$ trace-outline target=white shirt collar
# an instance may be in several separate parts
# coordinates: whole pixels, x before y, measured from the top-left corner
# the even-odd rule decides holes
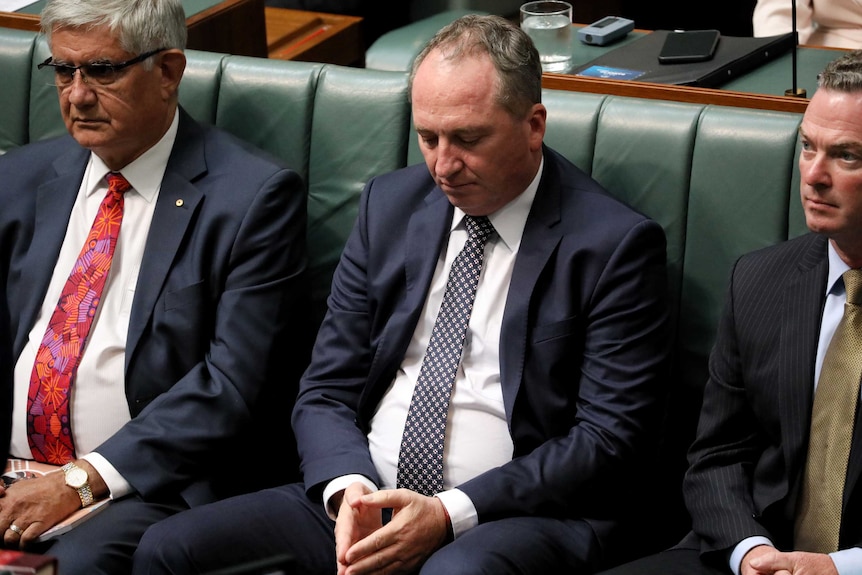
[[[836,293],[837,288],[836,284],[841,277],[850,267],[842,260],[833,246],[831,241],[827,241],[828,247],[828,266],[827,289],[827,294],[838,295],[842,289]],[[840,285],[843,287],[843,281]]]
[[[169,128],[159,141],[135,160],[124,167],[120,171],[129,182],[134,190],[148,202],[153,201],[160,186],[177,134],[179,113],[177,109]],[[107,173],[111,171],[102,160],[95,153],[91,153],[88,171],[86,192],[88,196],[107,188],[104,178]]]

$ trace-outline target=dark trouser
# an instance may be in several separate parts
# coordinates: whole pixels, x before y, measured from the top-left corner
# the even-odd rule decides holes
[[[58,558],[58,571],[64,575],[116,575],[130,572],[132,556],[142,535],[149,526],[188,507],[179,503],[174,505],[145,503],[137,496],[130,496],[113,502],[93,516],[70,531],[44,543],[28,547],[27,551],[49,554]]]
[[[701,562],[698,549],[676,547],[671,549],[633,561],[600,573],[599,575],[727,575],[731,573],[729,566],[718,567]]]
[[[295,484],[223,500],[176,515],[152,527],[144,536],[134,558],[133,575],[175,574],[186,575],[212,572],[285,554],[294,556],[296,572],[305,575],[332,575],[336,570],[333,522],[326,516],[321,505],[307,498],[301,484]],[[420,570],[422,574],[456,575],[469,573],[545,575],[549,573],[585,574],[594,572],[598,559],[598,545],[589,524],[582,521],[519,517],[481,524],[434,553]]]

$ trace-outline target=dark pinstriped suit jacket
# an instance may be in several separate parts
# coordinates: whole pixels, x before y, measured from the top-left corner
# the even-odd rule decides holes
[[[710,374],[705,390],[698,433],[689,455],[691,465],[684,483],[685,499],[704,552],[727,551],[747,536],[766,535],[781,549],[792,550],[794,516],[805,462],[813,399],[815,358],[827,280],[827,238],[812,233],[741,257],[734,268],[710,363]],[[862,544],[862,508],[859,480],[862,464],[859,425],[854,436],[844,500],[844,518],[840,538],[841,549]]]

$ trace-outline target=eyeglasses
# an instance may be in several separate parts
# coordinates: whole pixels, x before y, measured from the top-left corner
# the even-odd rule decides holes
[[[53,68],[56,86],[63,88],[70,86],[74,79],[75,72],[80,71],[82,81],[88,84],[93,83],[104,86],[114,83],[119,78],[121,71],[167,49],[169,48],[161,48],[143,53],[129,60],[119,63],[102,63],[84,64],[77,66],[53,62],[52,56],[38,65],[37,69],[41,70],[46,67]]]

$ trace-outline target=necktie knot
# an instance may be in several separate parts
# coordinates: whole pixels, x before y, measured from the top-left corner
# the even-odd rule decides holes
[[[846,298],[847,302],[856,305],[862,305],[862,269],[850,269],[843,274],[843,278],[846,291]]]
[[[131,184],[118,172],[109,172],[105,177],[108,183],[109,189],[112,193],[123,194],[131,188]]]
[[[478,241],[483,244],[494,230],[493,224],[492,224],[487,216],[474,216],[466,215],[465,220],[468,232],[470,238]]]

